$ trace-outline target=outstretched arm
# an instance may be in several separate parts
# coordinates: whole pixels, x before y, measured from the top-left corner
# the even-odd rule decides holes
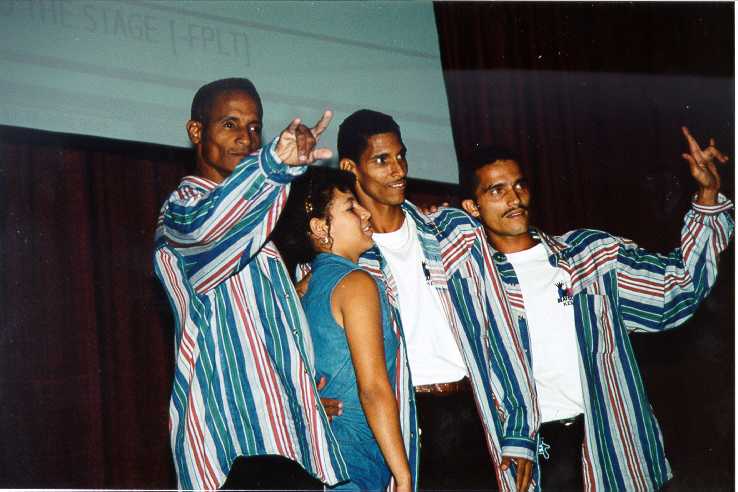
[[[286,200],[288,185],[295,176],[305,171],[303,165],[331,156],[329,149],[316,149],[315,145],[331,119],[331,113],[327,110],[313,128],[307,128],[296,119],[269,145],[250,155],[238,165],[231,175],[218,185],[204,184],[213,188],[206,192],[175,192],[163,208],[157,231],[157,239],[180,253],[191,281],[198,292],[206,291],[236,271],[260,249],[273,229]]]
[[[337,321],[344,327],[356,375],[360,401],[370,427],[376,439],[380,449],[395,479],[398,491],[408,492],[412,489],[412,480],[401,431],[398,406],[386,371],[379,292],[375,282],[367,272],[357,270],[347,275],[338,285],[334,291],[332,299],[333,311]]]
[[[689,163],[690,171],[698,186],[698,190],[691,210],[686,214],[681,236],[681,246],[665,256],[648,252],[625,240],[620,241],[617,259],[617,282],[621,315],[628,329],[640,331],[660,331],[678,326],[689,318],[709,292],[716,279],[718,256],[727,246],[733,232],[732,203],[719,194],[720,180],[716,165],[727,162],[728,158],[716,148],[714,139],[709,139],[709,145],[702,149],[685,126],[682,130],[690,151],[681,155]]]

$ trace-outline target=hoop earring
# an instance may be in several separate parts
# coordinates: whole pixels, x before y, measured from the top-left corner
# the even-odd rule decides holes
[[[320,241],[323,246],[329,249],[332,247],[333,240],[332,239],[330,236],[326,236],[322,238],[321,239]]]

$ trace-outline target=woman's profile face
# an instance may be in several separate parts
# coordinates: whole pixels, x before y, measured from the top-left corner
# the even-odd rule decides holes
[[[334,189],[332,199],[327,211],[327,218],[329,222],[329,233],[332,240],[331,252],[357,262],[359,255],[374,245],[372,238],[373,230],[370,222],[371,214],[359,204],[353,193]]]

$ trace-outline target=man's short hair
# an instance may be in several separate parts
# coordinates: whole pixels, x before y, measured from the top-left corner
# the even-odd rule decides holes
[[[519,157],[513,150],[499,146],[488,145],[486,146],[476,146],[462,161],[462,166],[460,180],[460,191],[462,195],[462,199],[469,198],[474,199],[476,189],[479,184],[479,180],[477,174],[478,170],[488,164],[498,161],[510,160],[522,165]]]
[[[348,116],[340,125],[338,130],[337,143],[338,156],[339,160],[346,158],[350,159],[358,164],[361,156],[365,149],[369,138],[375,135],[383,133],[395,133],[400,141],[402,140],[401,132],[399,126],[391,116],[380,112],[367,109],[361,109]]]
[[[191,119],[205,124],[209,119],[210,111],[213,103],[218,96],[223,93],[233,91],[237,91],[245,93],[254,100],[258,107],[259,118],[263,118],[263,111],[261,99],[253,83],[248,78],[227,78],[214,81],[204,85],[198,89],[193,99],[191,107]]]

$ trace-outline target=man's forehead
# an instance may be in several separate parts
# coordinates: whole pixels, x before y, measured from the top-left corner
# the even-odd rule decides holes
[[[521,167],[515,160],[496,160],[478,168],[475,173],[478,181],[478,186],[482,188],[486,188],[494,185],[507,183],[511,184],[517,181],[525,178]]]
[[[477,169],[477,174],[480,179],[494,179],[518,177],[523,177],[523,172],[521,166],[515,160],[501,159],[486,164]]]
[[[404,147],[402,140],[396,133],[392,132],[387,132],[385,133],[376,133],[368,138],[367,137],[366,144],[367,148],[374,148],[376,149],[384,147]]]
[[[365,153],[373,154],[385,150],[389,150],[404,149],[404,144],[399,136],[393,132],[388,132],[384,133],[380,133],[372,135],[367,138],[367,142],[365,150]]]

